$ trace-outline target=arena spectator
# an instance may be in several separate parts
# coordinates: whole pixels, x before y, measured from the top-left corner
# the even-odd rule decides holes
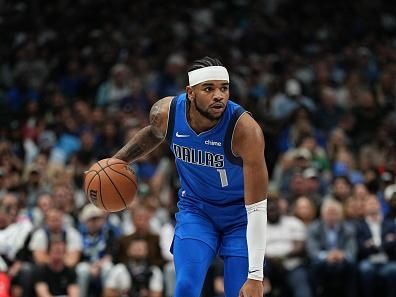
[[[271,283],[271,287],[274,292],[278,290],[279,294],[273,296],[303,296],[307,297],[312,296],[311,288],[309,282],[308,271],[304,261],[305,251],[306,228],[302,221],[292,216],[286,216],[281,214],[280,209],[279,200],[271,197],[268,201],[268,223],[267,230],[268,236],[267,240],[265,272]]]
[[[353,197],[363,202],[365,201],[369,194],[369,193],[368,189],[366,185],[362,183],[358,183],[353,186]]]
[[[305,148],[309,150],[311,154],[312,163],[312,167],[318,170],[323,173],[327,173],[330,169],[330,165],[326,153],[324,149],[325,144],[325,140],[319,135],[315,135],[312,133],[302,134],[297,143],[298,147]]]
[[[351,144],[351,141],[348,136],[346,132],[342,128],[338,127],[335,127],[330,133],[327,139],[326,150],[328,158],[332,164],[335,160],[337,155],[339,151],[345,150],[349,148]]]
[[[371,194],[366,200],[364,204],[364,220],[361,220],[357,226],[358,253],[360,261],[359,266],[361,296],[376,296],[379,294],[385,296],[392,296],[396,290],[394,280],[396,276],[396,226],[393,221],[384,219],[381,211],[381,207],[377,197]]]
[[[307,226],[311,224],[317,217],[317,208],[314,201],[310,198],[306,196],[301,196],[297,198],[292,206],[291,212],[293,216],[294,216],[300,220]]]
[[[50,259],[49,250],[49,245],[54,241],[63,241],[66,247],[66,250],[63,256],[65,265],[74,268],[80,260],[80,257],[82,249],[82,242],[81,235],[75,228],[68,226],[64,223],[64,212],[56,208],[51,208],[46,211],[45,219],[45,223],[37,229],[33,229],[29,237],[26,238],[23,249],[18,253],[18,260],[22,264],[22,270],[17,275],[15,282],[16,291],[17,290],[21,291],[22,296],[30,296],[33,294],[34,266],[39,265],[37,266],[48,264]]]
[[[321,205],[323,198],[324,194],[324,190],[326,187],[325,177],[324,177],[319,173],[317,169],[313,167],[310,167],[303,170],[302,175],[304,179],[305,185],[305,190],[306,188],[305,194],[315,203],[315,207],[317,207]]]
[[[35,228],[40,227],[44,224],[46,214],[49,209],[53,208],[53,200],[52,196],[50,192],[41,192],[37,194],[37,198],[35,198],[36,202],[34,207],[26,208],[22,210],[23,214],[29,217]]]
[[[66,253],[66,244],[62,241],[54,241],[49,244],[48,251],[48,262],[43,266],[38,266],[35,271],[34,278],[34,286],[37,297],[44,297],[49,296],[60,297],[64,296],[71,297],[76,297],[80,296],[76,278],[76,274],[74,268],[66,266],[64,262],[64,258]]]
[[[278,151],[283,152],[301,146],[304,136],[309,135],[314,138],[315,142],[319,145],[324,145],[324,139],[322,135],[321,131],[314,127],[311,117],[313,116],[307,109],[303,107],[299,107],[293,112],[292,117],[288,123],[285,127],[281,132],[278,138]]]
[[[334,178],[335,177],[343,176],[347,177],[352,184],[361,183],[365,182],[363,174],[358,166],[357,162],[357,158],[353,155],[352,151],[347,149],[343,149],[338,151],[333,162],[333,167],[332,169]]]
[[[282,196],[285,197],[289,204],[293,204],[295,202],[296,198],[307,193],[307,184],[301,171],[297,169],[295,169],[289,181],[288,187],[286,191],[281,193]]]
[[[104,297],[110,297],[123,296],[125,295],[135,297],[143,297],[147,296],[154,297],[161,297],[163,290],[163,277],[160,268],[151,263],[151,258],[148,257],[148,242],[142,238],[136,237],[130,241],[126,247],[126,259],[124,263],[119,263],[113,267],[106,281],[105,286]]]
[[[336,127],[344,111],[338,104],[337,99],[337,94],[335,89],[329,86],[324,86],[320,91],[320,102],[318,108],[315,113],[315,122],[324,134],[327,135]]]
[[[343,202],[344,216],[345,220],[353,224],[357,223],[360,220],[364,218],[364,209],[363,204],[364,206],[364,200],[362,200],[353,196],[351,196],[346,199],[344,203]]]
[[[27,195],[26,201],[26,205],[29,209],[30,208],[34,207],[37,203],[36,199],[39,193],[48,190],[48,186],[45,185],[45,173],[40,170],[38,166],[37,166],[33,163],[32,165],[27,167],[26,174],[26,180],[23,186],[24,190]]]
[[[88,204],[82,209],[80,217],[81,225],[79,230],[82,235],[82,239],[83,247],[80,261],[76,267],[77,278],[80,289],[80,297],[87,297],[93,295],[101,295],[103,285],[109,272],[112,267],[113,244],[117,239],[118,233],[117,235],[113,229],[106,226],[106,219],[104,211],[101,210],[92,204]]]
[[[19,203],[17,195],[10,192],[0,196],[0,257],[4,263],[8,265],[11,270],[12,267],[14,272],[16,272],[17,268],[13,266],[16,259],[16,254],[22,247],[29,233],[34,228],[28,217],[19,215]]]
[[[271,182],[276,189],[283,195],[289,199],[288,187],[291,179],[294,174],[300,174],[306,168],[310,166],[310,160],[311,156],[309,152],[305,149],[296,149],[287,152],[281,155],[278,162],[275,166],[273,173],[273,177]],[[301,191],[306,191],[302,189]],[[302,183],[299,184],[302,185]]]
[[[343,211],[341,203],[332,199],[326,199],[321,206],[321,218],[308,227],[307,250],[310,259],[312,263],[313,275],[315,283],[316,294],[319,296],[342,296],[351,297],[356,296],[356,285],[355,266],[357,247],[354,228],[343,220]]]
[[[185,59],[183,55],[178,53],[175,53],[168,56],[165,64],[163,70],[158,72],[156,78],[153,82],[153,84],[150,89],[154,93],[149,97],[154,98],[162,98],[171,94],[178,94],[183,90],[179,87],[184,84],[185,80],[184,73],[185,73],[186,63]]]
[[[122,99],[131,96],[132,92],[130,82],[130,75],[131,75],[129,67],[123,64],[118,64],[113,66],[111,70],[111,76],[109,80],[103,83],[99,86],[96,101],[97,106],[105,106],[108,108],[115,110],[118,108],[120,103]]]
[[[341,175],[333,178],[331,185],[330,192],[325,198],[326,199],[333,199],[338,201],[342,203],[344,203],[347,198],[352,194],[352,184],[350,180],[347,176]]]
[[[53,185],[52,190],[52,198],[53,196],[54,207],[58,209],[62,212],[62,216],[66,225],[73,227],[77,227],[78,223],[78,215],[76,207],[76,194],[73,187],[68,183],[59,182]],[[63,172],[64,176],[69,173]]]
[[[115,252],[114,259],[116,263],[125,263],[128,258],[127,252],[129,244],[134,238],[141,238],[147,241],[148,251],[148,256],[154,265],[156,265],[161,268],[163,264],[159,242],[159,236],[155,234],[150,231],[150,213],[146,206],[138,202],[131,210],[131,217],[134,228],[134,232],[128,235],[124,235],[119,238],[116,244],[116,248]]]
[[[274,101],[272,107],[273,108],[272,112],[275,117],[281,119],[285,119],[294,113],[299,107],[303,107],[311,113],[315,112],[316,108],[315,104],[311,98],[307,97],[302,94],[302,88],[300,82],[295,79],[291,78],[285,82],[285,89],[283,93],[273,99]]]
[[[65,225],[64,220],[64,213],[61,209],[53,208],[49,210],[48,209],[45,220],[45,225],[35,231],[29,244],[29,249],[32,251],[34,263],[40,265],[47,263],[49,258],[48,251],[48,245],[54,240],[62,241],[66,244],[65,265],[69,267],[75,267],[80,260],[82,249],[82,241],[81,234],[73,227]]]

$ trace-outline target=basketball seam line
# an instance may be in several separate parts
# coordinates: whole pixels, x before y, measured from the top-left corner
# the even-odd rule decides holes
[[[106,166],[102,168],[106,168],[110,166],[115,165],[121,164],[122,165],[126,165],[126,163],[124,162],[118,162],[109,164],[108,161],[107,159],[106,164]]]
[[[114,165],[112,164],[109,166],[108,166],[110,169],[111,170],[125,177],[135,184],[136,189],[137,187],[137,183],[132,179],[126,175],[120,172],[115,170],[116,169],[111,168],[111,166],[112,165]]]
[[[101,178],[99,173],[100,171],[97,173],[99,180],[99,185],[100,197],[102,205],[106,210],[107,212],[108,210],[108,209],[105,205],[103,201],[102,192],[101,183],[102,185],[101,180]],[[99,163],[98,163],[100,167],[101,167]]]
[[[97,162],[98,164],[102,169],[102,170],[106,175],[114,187],[124,204],[125,206],[126,209],[127,207],[127,205],[121,194],[116,186],[110,177],[104,169],[108,167],[111,168],[110,166],[112,165],[108,165],[108,161],[110,160],[107,160],[106,163],[108,166],[104,168],[102,166],[99,162]]]
[[[110,164],[109,163],[110,159],[109,158],[106,162],[107,166],[104,168],[108,168],[107,167],[111,170],[120,174],[127,178],[135,184],[136,191],[137,189],[137,183],[136,183],[131,179],[127,176],[111,168],[112,165],[116,165],[120,164],[123,165],[127,165],[126,162],[118,162]],[[114,187],[117,191],[123,201],[126,208],[127,208],[126,202],[125,201],[122,196],[119,192],[117,188],[115,186],[113,182],[111,181],[113,183]],[[105,173],[107,174],[106,171]],[[110,177],[109,178],[110,180]]]
[[[94,172],[95,172],[95,174],[91,179],[87,185],[86,187],[86,191],[84,191],[87,197],[89,198],[89,191],[88,193],[89,187],[93,181],[96,175],[99,175],[99,173],[102,169],[98,170],[100,171],[94,170],[93,169],[86,172],[85,175],[86,177],[89,173]],[[111,169],[110,165],[125,164],[124,162],[118,162],[116,163],[115,163],[108,165],[104,167],[103,167],[104,169],[108,167]],[[104,205],[102,200],[102,205],[107,209]],[[136,184],[136,188],[137,188],[137,184],[135,183]],[[99,162],[95,162],[98,163],[99,165]],[[103,168],[101,166],[99,167]],[[133,179],[132,181],[134,182]],[[108,160],[107,163],[108,164]]]
[[[86,196],[89,197],[89,193],[88,192],[90,184],[91,184],[94,179],[97,174],[98,176],[98,171],[94,170],[89,171],[92,172],[96,172],[95,174],[91,179],[88,184],[86,188]]]

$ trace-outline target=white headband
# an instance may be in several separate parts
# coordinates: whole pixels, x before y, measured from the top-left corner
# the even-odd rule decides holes
[[[201,68],[188,72],[189,80],[189,84],[190,86],[194,86],[205,81],[212,80],[224,80],[228,82],[229,82],[229,76],[228,72],[226,68],[222,66],[211,66],[207,67]]]

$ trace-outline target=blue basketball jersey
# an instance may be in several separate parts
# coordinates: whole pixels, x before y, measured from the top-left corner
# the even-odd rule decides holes
[[[243,203],[243,199],[244,193],[242,159],[234,155],[232,151],[231,145],[234,129],[237,122],[241,115],[246,112],[241,106],[229,100],[222,116],[218,123],[211,129],[198,134],[191,128],[187,120],[187,100],[185,93],[173,98],[169,112],[168,128],[166,137],[174,156],[181,183],[181,188],[179,191],[179,203],[183,203],[184,200],[193,201],[201,201],[216,205],[224,205],[238,203]]]

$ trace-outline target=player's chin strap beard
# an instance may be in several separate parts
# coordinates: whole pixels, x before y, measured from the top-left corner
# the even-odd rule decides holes
[[[196,101],[194,102],[191,101],[197,99],[195,98],[191,99],[190,97],[187,97],[187,103],[186,101],[187,106],[186,107],[186,112],[187,120],[190,124],[191,122],[191,106],[193,103],[196,111],[200,115],[214,124],[218,123],[216,122],[220,119],[211,117],[209,112],[207,112],[199,107]]]

